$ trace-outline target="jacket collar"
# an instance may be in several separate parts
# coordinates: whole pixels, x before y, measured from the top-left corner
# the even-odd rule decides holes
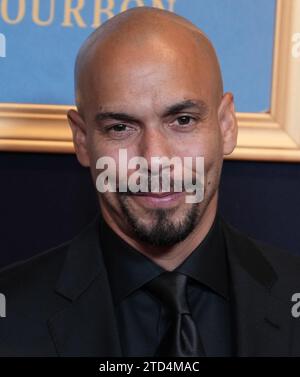
[[[64,264],[55,289],[56,293],[67,299],[66,305],[47,321],[49,332],[59,356],[90,356],[99,357],[122,356],[121,347],[109,283],[99,244],[98,230],[99,222],[99,215],[93,222],[71,242]]]
[[[57,282],[56,288],[56,292],[73,301],[86,290],[95,279],[98,276],[106,273],[98,238],[99,226],[99,215],[97,215],[95,219],[77,236],[72,240],[60,275]]]

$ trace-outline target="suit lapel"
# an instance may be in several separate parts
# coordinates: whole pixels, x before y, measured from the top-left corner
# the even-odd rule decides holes
[[[237,356],[287,356],[291,354],[291,348],[290,350],[292,324],[288,294],[281,285],[277,275],[256,244],[223,221],[223,226],[224,234],[227,246],[231,280],[233,307],[233,319],[234,334],[236,341],[236,350]]]
[[[107,276],[98,239],[98,216],[71,244],[67,254],[66,260],[56,286],[56,293],[66,299],[66,305],[48,320],[48,328],[58,354],[62,356],[122,356],[112,298]]]

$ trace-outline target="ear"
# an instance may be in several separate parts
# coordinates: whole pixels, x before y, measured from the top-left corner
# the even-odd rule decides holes
[[[218,112],[218,117],[220,129],[223,137],[223,155],[228,155],[232,153],[236,146],[237,142],[238,128],[237,121],[235,113],[235,109],[233,95],[230,93],[225,93],[220,104]]]
[[[81,165],[85,167],[90,167],[90,162],[87,145],[87,141],[86,126],[84,121],[77,111],[70,109],[67,114],[69,124],[72,131],[73,138],[73,142],[77,158]]]

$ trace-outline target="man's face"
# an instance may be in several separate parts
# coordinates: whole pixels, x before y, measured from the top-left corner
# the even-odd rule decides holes
[[[84,156],[79,152],[79,160],[90,167],[95,183],[100,171],[96,169],[96,162],[100,157],[107,156],[115,159],[118,173],[120,149],[127,149],[128,159],[137,156],[146,158],[151,175],[151,157],[178,157],[182,159],[186,157],[204,157],[205,176],[204,185],[204,200],[199,203],[186,203],[186,192],[163,196],[158,193],[138,194],[113,192],[99,193],[100,206],[104,217],[117,224],[123,232],[132,234],[140,240],[149,244],[163,246],[172,245],[186,238],[199,222],[210,203],[217,193],[224,152],[224,141],[222,129],[220,125],[220,98],[218,98],[209,56],[205,49],[201,52],[185,46],[184,39],[174,41],[171,35],[169,39],[159,40],[149,39],[139,48],[130,46],[103,48],[107,52],[98,57],[96,52],[85,79],[82,91],[85,93],[83,103],[83,113],[85,133],[85,149]],[[194,177],[196,172],[194,163],[193,168]],[[134,171],[128,170],[128,177]]]

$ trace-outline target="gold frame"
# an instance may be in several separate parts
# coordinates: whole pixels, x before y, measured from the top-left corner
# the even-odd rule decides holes
[[[238,144],[233,154],[227,157],[228,159],[245,160],[278,161],[300,161],[300,60],[292,57],[292,38],[293,34],[300,31],[300,0],[277,0],[275,38],[274,45],[271,108],[267,113],[237,113],[239,128]],[[0,150],[6,151],[66,153],[74,153],[71,135],[67,122],[66,113],[70,106],[53,105],[7,104],[2,103],[0,107]]]

